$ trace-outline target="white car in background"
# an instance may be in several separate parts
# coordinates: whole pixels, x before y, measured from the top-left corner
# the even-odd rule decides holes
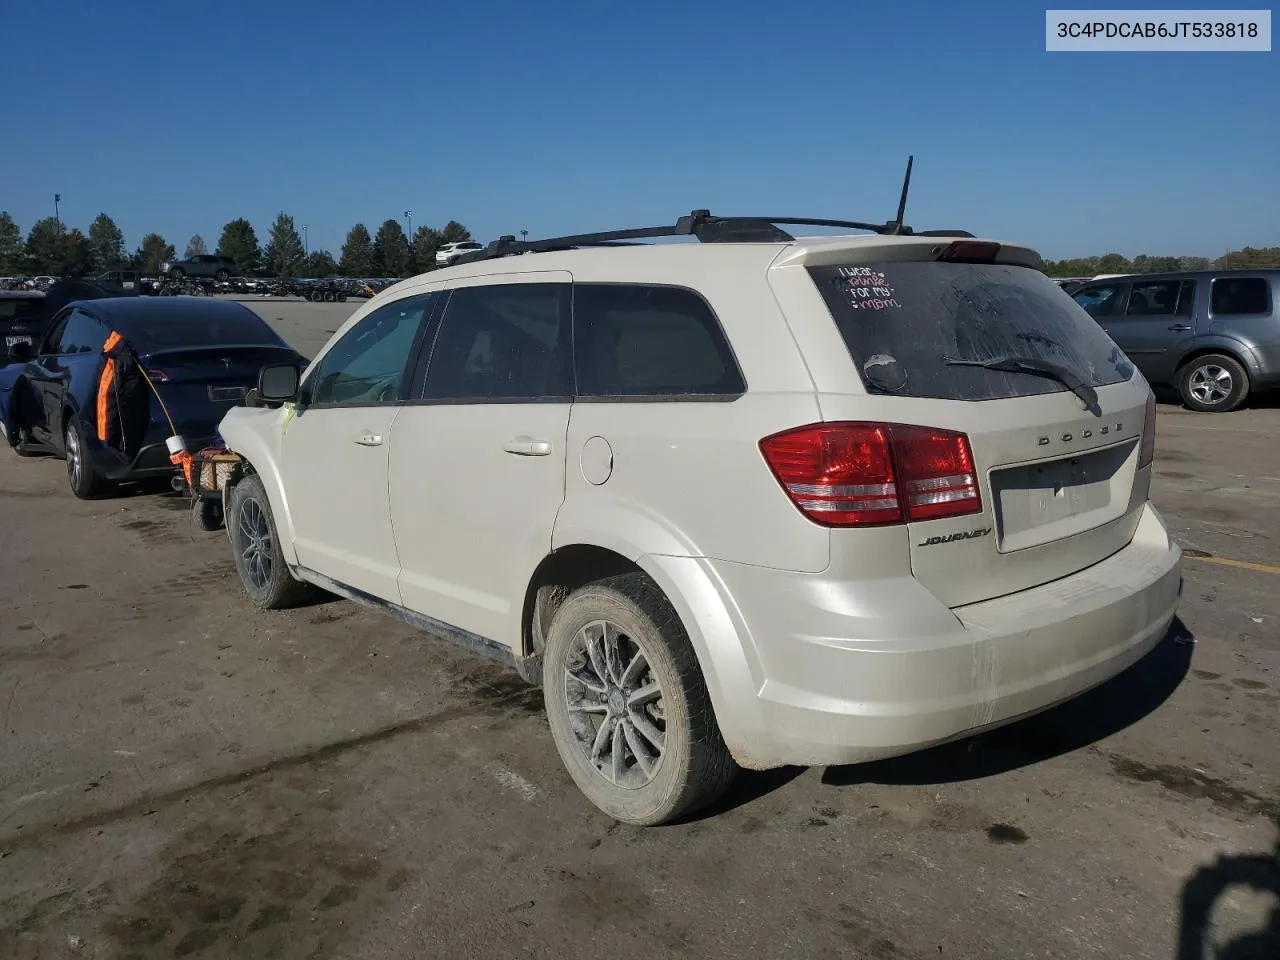
[[[1156,407],[1149,386],[1103,329],[1041,273],[1033,250],[956,233],[792,238],[775,224],[696,212],[672,227],[570,238],[581,244],[661,235],[719,241],[547,250],[515,243],[509,252],[409,280],[355,312],[302,375],[291,365],[264,368],[258,391],[268,406],[230,410],[218,429],[243,466],[223,495],[237,569],[250,599],[266,609],[294,604],[319,586],[507,662],[543,689],[551,735],[576,785],[607,815],[633,824],[665,823],[715,801],[740,767],[846,764],[899,755],[1014,721],[1083,693],[1134,664],[1165,637],[1181,595],[1180,553],[1150,502]]]
[[[478,242],[470,240],[443,245],[436,253],[436,264],[443,266],[451,265],[459,256],[484,249],[484,245]]]

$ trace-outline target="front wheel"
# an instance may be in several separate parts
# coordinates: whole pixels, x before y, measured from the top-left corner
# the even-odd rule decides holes
[[[72,492],[77,498],[87,500],[97,498],[109,487],[109,483],[98,475],[88,450],[84,430],[76,416],[72,415],[68,420],[65,431],[65,446],[68,481]]]
[[[236,567],[245,590],[252,602],[263,609],[278,609],[298,605],[313,596],[314,588],[309,584],[296,580],[289,571],[281,550],[276,526],[265,489],[259,476],[251,475],[232,488],[228,523]]]
[[[1210,355],[1194,358],[1179,371],[1178,386],[1183,403],[1189,408],[1201,412],[1227,412],[1235,409],[1243,403],[1249,393],[1250,385],[1247,372],[1241,364],[1229,355]]]
[[[551,620],[543,661],[543,689],[552,736],[567,770],[588,799],[611,818],[636,825],[654,825],[671,821],[714,802],[728,788],[738,770],[720,734],[703,675],[684,628],[662,592],[642,573],[611,577],[583,587],[567,599]]]

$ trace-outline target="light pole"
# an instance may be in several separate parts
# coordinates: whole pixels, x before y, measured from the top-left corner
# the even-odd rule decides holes
[[[404,215],[407,221],[408,227],[408,235],[411,241],[413,235],[412,226],[412,210],[405,210]]]
[[[61,197],[60,193],[55,193],[54,197],[55,207],[55,220],[60,228],[61,227],[59,208]]]
[[[304,237],[304,256],[309,256],[309,230],[308,225],[304,224],[302,228]]]
[[[527,241],[528,229],[521,229],[520,232],[522,238],[522,242]]]

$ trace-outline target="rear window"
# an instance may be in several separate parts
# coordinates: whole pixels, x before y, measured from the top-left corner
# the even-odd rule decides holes
[[[40,319],[43,313],[44,297],[0,297],[0,322],[28,322]]]
[[[1020,266],[923,261],[809,268],[869,392],[937,399],[988,400],[1061,392],[1069,389],[1058,380],[1023,372],[992,370],[953,361],[984,362],[1015,358],[1062,367],[1095,388],[1128,380],[1133,367],[1101,328],[1065,293],[1038,270]]]
[[[261,345],[279,346],[282,342],[264,321],[246,311],[246,316],[239,316],[234,311],[216,317],[186,318],[161,318],[131,321],[131,327],[136,329],[137,340],[151,350],[202,346]]]

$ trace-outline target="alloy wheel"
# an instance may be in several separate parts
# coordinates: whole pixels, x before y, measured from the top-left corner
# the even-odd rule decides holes
[[[565,697],[575,737],[590,765],[609,782],[622,788],[637,789],[646,786],[657,774],[665,750],[666,724],[663,708],[663,691],[642,646],[614,623],[600,619],[587,624],[573,638],[567,663]]]

